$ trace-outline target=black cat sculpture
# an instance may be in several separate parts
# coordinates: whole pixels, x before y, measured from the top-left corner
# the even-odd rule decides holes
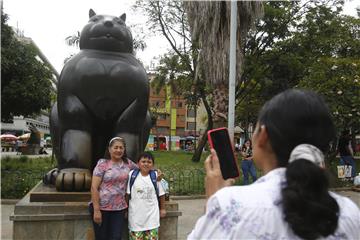
[[[148,138],[151,125],[151,120],[148,112],[149,90],[149,85],[146,72],[142,65],[133,55],[133,41],[131,33],[125,24],[126,15],[124,14],[119,17],[104,15],[98,15],[90,8],[89,15],[89,22],[83,29],[80,36],[80,52],[69,60],[65,65],[61,73],[58,85],[58,101],[53,107],[50,121],[54,150],[58,164],[58,170],[52,170],[44,178],[45,183],[55,184],[58,191],[86,191],[90,189],[91,181],[91,172],[95,166],[98,159],[103,158],[110,139],[115,136],[119,136],[125,139],[127,156],[131,159],[135,158],[139,151],[143,151]]]

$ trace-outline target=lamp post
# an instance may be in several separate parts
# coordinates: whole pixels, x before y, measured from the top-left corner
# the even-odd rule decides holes
[[[228,128],[231,140],[234,141],[234,129],[235,107],[235,89],[236,67],[236,41],[237,19],[237,1],[232,0],[231,3],[231,11],[230,34],[230,44],[229,61],[230,59],[229,68],[229,96],[228,119]]]

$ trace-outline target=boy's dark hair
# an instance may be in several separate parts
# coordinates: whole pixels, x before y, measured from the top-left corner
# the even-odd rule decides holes
[[[155,164],[155,160],[153,155],[149,152],[144,152],[140,154],[137,159],[137,162],[139,162],[141,158],[146,158],[152,160],[153,164]]]

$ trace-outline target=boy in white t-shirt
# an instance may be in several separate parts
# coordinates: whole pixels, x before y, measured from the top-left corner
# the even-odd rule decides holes
[[[158,229],[160,225],[160,217],[165,217],[166,213],[165,206],[165,192],[161,184],[156,179],[158,174],[153,170],[154,164],[154,158],[151,153],[146,152],[140,155],[138,159],[138,164],[139,170],[132,170],[129,174],[127,189],[127,194],[129,201],[128,215],[129,231],[129,239],[147,239],[152,240],[158,239]]]

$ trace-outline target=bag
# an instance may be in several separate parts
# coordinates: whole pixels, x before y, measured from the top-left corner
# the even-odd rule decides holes
[[[155,170],[150,170],[149,174],[150,176],[151,181],[155,189],[156,194],[158,199],[159,197],[159,191],[157,185],[157,178]],[[131,199],[131,193],[132,187],[134,183],[136,178],[138,175],[140,171],[140,169],[134,169],[131,175],[130,180],[130,190],[129,199]]]
[[[169,192],[169,184],[165,179],[161,179],[160,183],[162,186],[164,190],[164,192],[168,194]]]
[[[169,191],[170,190],[169,187],[169,183],[164,179],[163,178],[160,182],[164,190],[165,194],[165,201],[169,201],[170,200]]]
[[[339,165],[341,166],[337,166],[338,178],[345,178],[345,172],[344,165]]]
[[[339,165],[341,166],[337,166],[338,176],[338,178],[351,178],[352,166],[348,165]]]
[[[360,187],[360,174],[359,172],[358,176],[355,177],[354,181],[354,185],[358,187]]]
[[[352,166],[348,165],[346,165],[344,166],[345,174],[346,179],[347,178],[351,178],[353,176],[351,174],[352,170]]]

